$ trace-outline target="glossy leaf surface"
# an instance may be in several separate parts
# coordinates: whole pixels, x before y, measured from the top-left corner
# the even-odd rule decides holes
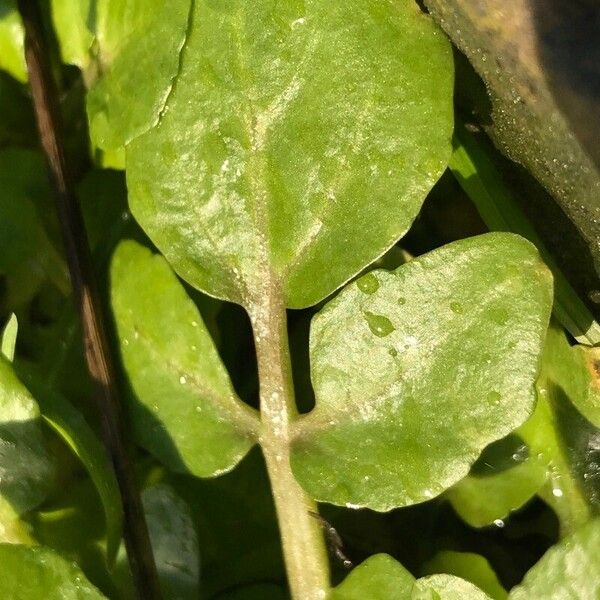
[[[91,27],[97,2],[93,0],[51,0],[51,15],[61,52],[62,60],[66,63],[76,65],[83,69],[87,67],[91,58],[91,48],[94,41],[94,34]]]
[[[101,148],[109,150],[117,149],[156,124],[172,91],[179,66],[180,56],[187,34],[191,0],[179,0],[175,2],[161,0],[125,2],[121,0],[103,0],[98,3],[97,37],[99,49],[99,59],[107,73],[92,89],[86,101],[92,141]]]
[[[499,582],[496,574],[493,570],[489,563],[483,556],[469,552],[441,551],[431,560],[426,563],[424,569],[426,573],[445,573],[457,576],[469,581],[496,600],[503,600],[507,598],[508,594]]]
[[[546,470],[546,479],[542,488],[538,491],[538,495],[554,509],[560,521],[562,534],[570,533],[586,522],[590,516],[588,503],[579,482],[572,470],[566,445],[560,430],[560,424],[547,388],[543,387],[543,378],[538,384],[538,402],[534,413],[521,429],[522,434],[528,445],[532,455],[538,463],[543,465]]]
[[[23,376],[39,403],[42,416],[47,423],[63,440],[79,459],[88,472],[99,494],[105,514],[107,538],[107,553],[109,565],[113,563],[121,539],[122,523],[121,500],[115,475],[104,448],[80,412],[63,396],[47,387],[37,378]]]
[[[448,42],[413,2],[349,1],[334,5],[316,1],[276,3],[272,0],[220,3],[196,0],[181,56],[181,65],[155,127],[132,140],[126,149],[131,211],[182,278],[211,295],[250,306],[269,289],[280,288],[289,307],[310,306],[326,296],[387,250],[409,228],[427,192],[445,168],[450,152],[452,63]],[[104,101],[112,111],[112,95]],[[149,36],[153,49],[161,47]]]
[[[17,8],[15,0],[0,0],[0,68],[8,73],[17,80],[24,82],[27,80],[27,74],[24,53],[24,29]]]
[[[39,504],[44,498],[52,482],[53,466],[47,453],[42,433],[39,409],[37,404],[23,384],[18,379],[12,367],[4,357],[0,355],[0,494],[11,506],[18,515],[25,513]]]
[[[410,600],[415,578],[398,562],[390,556],[385,554],[379,554],[371,557],[359,565],[330,593],[328,600],[362,600],[368,598],[372,600]]]
[[[111,266],[112,302],[124,365],[135,396],[131,406],[133,423],[138,441],[171,469],[182,472],[189,471],[198,476],[213,476],[233,468],[251,447],[258,420],[253,411],[238,399],[196,307],[164,259],[132,241],[123,241],[116,250]]]
[[[551,548],[527,574],[522,583],[511,591],[509,600],[528,600],[534,598],[538,600],[594,599],[600,597],[600,554],[598,550],[600,543],[600,520],[596,519],[578,529],[575,533]]]
[[[562,330],[557,327],[551,327],[548,333],[546,355],[544,363],[544,376],[546,384],[559,388],[562,394],[566,395],[571,403],[595,426],[600,427],[600,348],[587,348],[579,345],[571,346]]]
[[[491,600],[490,596],[473,584],[461,578],[445,574],[439,574],[422,578],[416,581],[415,586],[412,593],[411,600]]]
[[[316,408],[297,425],[291,464],[302,485],[317,500],[354,507],[364,506],[381,511],[420,502],[434,497],[464,477],[483,448],[518,427],[533,410],[534,386],[552,302],[552,278],[531,244],[515,235],[494,233],[455,242],[407,263],[393,272],[374,271],[350,285],[313,319],[310,345],[312,378],[316,396]]]
[[[15,349],[18,330],[18,322],[15,314],[13,312],[3,329],[0,338],[0,353],[10,362],[12,362],[14,358]]]
[[[505,519],[511,512],[519,509],[531,499],[546,482],[548,473],[547,463],[536,455],[532,456],[527,445],[523,444],[519,447],[507,447],[499,449],[495,457],[487,456],[482,466],[488,470],[484,476],[473,471],[449,490],[447,496],[453,507],[465,522],[474,527],[483,527]],[[508,468],[502,468],[504,461],[508,462]],[[485,452],[474,467],[484,458]]]
[[[50,600],[99,600],[105,598],[85,577],[83,573],[75,563],[69,562],[48,548],[4,544],[0,544],[0,563],[2,567],[2,577],[0,577],[0,597],[5,599]]]

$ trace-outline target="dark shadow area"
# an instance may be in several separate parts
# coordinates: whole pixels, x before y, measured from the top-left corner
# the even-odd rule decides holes
[[[17,515],[25,513],[39,505],[44,499],[53,482],[53,466],[46,452],[42,429],[41,418],[35,419],[4,421],[0,423],[0,471],[3,475],[0,479],[0,495],[10,505]],[[18,413],[23,411],[24,407],[16,396],[12,401],[13,406],[5,406],[7,413],[13,412]],[[9,397],[5,402],[12,403]]]
[[[215,479],[204,479],[172,474],[167,475],[167,481],[190,508],[195,525],[201,550],[203,597],[207,599],[229,598],[226,592],[265,590],[277,592],[272,598],[287,598],[287,586],[278,528],[266,468],[260,450],[254,447],[233,471]],[[258,596],[266,599],[272,596]]]
[[[537,49],[547,83],[554,99],[578,140],[596,165],[600,168],[600,0],[529,0],[535,25]]]
[[[563,273],[596,318],[600,320],[600,305],[589,300],[595,289],[600,289],[600,282],[589,247],[578,229],[556,201],[534,177],[523,167],[501,154],[483,130],[492,123],[490,100],[484,83],[462,53],[455,49],[456,70],[455,99],[457,112],[489,156],[493,158],[494,165],[519,206],[542,239]]]
[[[507,590],[520,582],[525,574],[558,539],[558,520],[552,511],[539,499],[534,499],[503,522],[503,527],[494,526],[478,529],[466,525],[453,510],[449,503],[440,498],[429,502],[391,511],[387,513],[378,513],[365,509],[357,511],[326,505],[321,506],[322,515],[335,526],[344,543],[345,552],[355,565],[374,554],[384,552],[393,556],[417,577],[424,575],[423,564],[432,559],[437,552],[444,550],[476,553],[486,558]],[[340,581],[346,573],[342,565],[333,562],[334,581]]]

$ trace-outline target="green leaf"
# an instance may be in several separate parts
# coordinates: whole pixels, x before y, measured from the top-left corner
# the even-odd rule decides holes
[[[490,471],[489,476],[475,476],[474,471],[448,491],[448,498],[459,515],[471,526],[481,527],[503,519],[512,511],[521,507],[536,493],[553,508],[559,519],[563,535],[573,531],[589,519],[590,511],[597,502],[596,480],[598,476],[598,468],[594,450],[597,431],[578,411],[576,407],[593,410],[596,394],[589,367],[596,350],[570,346],[561,328],[553,324],[547,333],[540,376],[537,383],[538,403],[532,417],[516,432],[527,443],[528,453],[517,450],[516,454],[509,448],[504,449],[508,461],[516,455],[520,462],[509,469],[496,472],[503,456],[491,457],[487,451],[486,464]]]
[[[0,352],[9,362],[13,362],[16,344],[18,329],[18,323],[16,315],[12,313],[2,332],[0,346]]]
[[[142,499],[163,597],[167,599],[188,600],[197,599],[199,595],[200,561],[197,537],[187,504],[168,485],[158,484],[143,490]],[[125,579],[128,575],[127,559],[123,545],[119,557],[118,569],[121,578]],[[135,597],[134,590],[131,586],[131,581],[127,577],[125,586],[128,591],[127,597]]]
[[[571,347],[564,332],[559,327],[551,327],[548,333],[543,375],[547,384],[560,388],[562,393],[566,395],[571,403],[595,426],[600,427],[600,348],[588,348],[581,346]]]
[[[455,242],[402,265],[395,272],[373,271],[349,286],[313,319],[310,344],[313,383],[317,407],[297,424],[292,449],[292,467],[301,484],[317,500],[382,511],[428,500],[462,479],[482,450],[520,425],[533,410],[533,389],[552,302],[551,276],[531,243],[513,234],[492,233]]]
[[[99,600],[105,597],[89,582],[76,564],[69,562],[48,548],[0,544],[0,597],[8,600],[12,599],[27,598],[27,600]]]
[[[91,57],[91,50],[95,35],[91,29],[91,22],[93,18],[93,12],[96,8],[94,0],[52,0],[51,5],[52,20],[60,48],[62,59],[65,63],[72,64],[84,69],[88,67]]]
[[[508,594],[499,582],[496,574],[493,570],[488,561],[482,556],[468,552],[440,551],[434,558],[427,562],[424,566],[423,572],[427,574],[444,573],[460,577],[472,583],[488,594],[492,598],[496,600],[503,600],[507,598]]]
[[[42,433],[38,406],[25,387],[16,376],[11,365],[4,357],[0,356],[0,496],[9,503],[17,515],[21,515],[37,506],[43,501],[52,482],[53,466],[47,453]]]
[[[8,501],[0,496],[0,543],[15,544],[31,544],[33,541],[30,535],[29,528],[19,517]]]
[[[315,0],[285,2],[236,0],[226,3],[196,0],[180,58],[180,68],[154,127],[127,145],[127,171],[131,208],[137,220],[182,277],[208,294],[249,306],[264,298],[266,290],[280,289],[288,307],[303,307],[317,303],[386,251],[408,230],[426,195],[448,162],[453,117],[451,95],[453,74],[452,57],[447,41],[413,2],[348,0],[334,5]],[[161,50],[162,28],[150,28],[144,43]],[[140,67],[135,62],[126,77],[127,90]],[[172,61],[173,51],[168,46],[155,60]],[[175,15],[165,20],[163,29],[170,27]],[[115,98],[104,99],[110,112]],[[134,86],[144,97],[144,83]]]
[[[186,40],[190,7],[190,0],[171,2],[164,0],[139,1],[109,0],[100,0],[98,4],[97,33],[100,61],[108,73],[91,89],[87,99],[87,110],[90,123],[90,135],[94,144],[105,150],[116,150],[154,125],[165,109],[166,103],[172,92],[179,65],[181,50]],[[135,102],[132,98],[130,90],[135,90]]]
[[[64,441],[79,459],[88,472],[99,494],[105,513],[107,536],[107,557],[109,565],[113,563],[121,540],[122,524],[121,499],[115,475],[104,448],[83,416],[66,398],[50,389],[29,373],[24,379],[39,402],[42,416],[46,422]]]
[[[503,439],[487,448],[472,469],[469,475],[460,481],[447,492],[447,496],[455,510],[463,520],[473,527],[482,527],[504,520],[511,512],[519,509],[534,496],[545,483],[547,476],[547,466],[536,456],[532,456],[526,445],[515,447],[506,446],[498,448]],[[484,476],[475,469],[481,462],[481,469],[486,469]],[[508,460],[509,468],[502,468]],[[492,455],[491,448],[497,448]]]
[[[562,533],[570,533],[586,522],[589,518],[589,508],[585,497],[572,471],[566,447],[560,429],[556,412],[553,407],[548,388],[544,387],[543,378],[537,383],[538,391],[538,400],[535,412],[520,430],[530,449],[531,454],[547,471],[546,483],[538,492],[539,496],[552,507],[559,517]]]
[[[538,491],[546,480],[546,468],[534,459],[491,477],[480,478],[469,475],[448,491],[448,497],[453,507],[462,519],[473,527],[484,527],[496,522],[501,526],[510,513],[523,507]]]
[[[0,152],[0,246],[0,274],[7,275],[8,293],[8,303],[12,306],[29,300],[43,281],[49,279],[62,291],[67,293],[70,287],[66,266],[62,258],[52,243],[38,213],[36,203],[49,199],[49,189],[42,158],[39,153],[21,149],[8,149]]]
[[[113,257],[111,271],[111,297],[124,365],[135,396],[131,406],[134,429],[139,443],[170,468],[182,472],[188,471],[199,476],[213,476],[232,469],[254,444],[258,421],[255,412],[238,399],[197,309],[164,259],[131,240],[120,243]]]
[[[579,529],[573,534],[548,550],[540,560],[526,575],[522,583],[510,591],[509,600],[538,600],[595,599],[600,597],[600,554],[597,550],[600,546],[600,519],[595,519]]]
[[[366,599],[373,600],[409,600],[415,579],[400,563],[387,554],[379,554],[372,556],[352,570],[342,583],[331,591],[328,600],[362,600]]]
[[[22,82],[27,81],[27,71],[25,63],[24,50],[24,29],[19,15],[17,9],[15,0],[0,0],[0,69],[5,71],[18,80]]]
[[[166,485],[157,485],[143,491],[142,498],[163,594],[167,598],[198,598],[200,570],[200,562],[197,538],[187,505]]]
[[[413,589],[411,600],[491,600],[490,596],[473,584],[453,575],[440,574],[426,577],[417,580]]]

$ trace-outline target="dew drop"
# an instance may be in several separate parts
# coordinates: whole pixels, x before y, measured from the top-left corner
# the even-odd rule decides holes
[[[370,273],[357,280],[357,285],[360,290],[364,293],[368,294],[372,294],[376,292],[379,288],[379,282],[376,277],[376,276]]]
[[[192,327],[197,327],[198,325],[197,321],[194,320],[192,321],[191,322]]]
[[[504,528],[505,524],[505,522],[501,519],[495,519],[493,522],[496,527],[500,528]]]
[[[398,351],[394,348],[390,348],[388,351],[389,355],[393,357],[397,357],[398,353]]]
[[[495,391],[490,391],[487,396],[487,400],[491,403],[495,405],[499,404],[501,399],[501,395],[499,392]]]
[[[406,304],[406,299],[403,297],[399,297],[397,301],[398,305],[402,306],[402,305]]]
[[[202,407],[199,405],[195,407],[195,411],[199,413],[202,412]]]
[[[563,496],[563,491],[559,488],[553,488],[552,492],[553,496],[558,498]]]
[[[462,305],[458,302],[451,302],[450,305],[451,310],[456,314],[461,314],[463,313],[463,309]]]
[[[124,346],[128,346],[129,344],[129,340],[127,339],[123,339],[123,342],[122,342]]]
[[[369,312],[365,312],[365,318],[370,329],[373,334],[378,337],[385,337],[394,331],[396,329],[387,317]]]
[[[185,376],[183,374],[179,379],[179,383],[183,385],[186,384],[187,380]]]

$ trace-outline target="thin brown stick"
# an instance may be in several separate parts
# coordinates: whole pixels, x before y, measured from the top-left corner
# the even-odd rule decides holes
[[[125,432],[122,409],[118,396],[114,367],[109,349],[88,241],[80,208],[76,198],[64,151],[60,111],[56,86],[48,60],[48,49],[43,33],[42,19],[37,0],[18,0],[18,5],[25,27],[25,52],[34,107],[42,147],[55,189],[56,203],[73,288],[82,323],[87,365],[96,387],[104,443],[112,462],[120,490],[124,519],[124,538],[135,587],[141,600],[159,600],[161,596],[157,573],[139,491],[137,487],[130,446]]]

